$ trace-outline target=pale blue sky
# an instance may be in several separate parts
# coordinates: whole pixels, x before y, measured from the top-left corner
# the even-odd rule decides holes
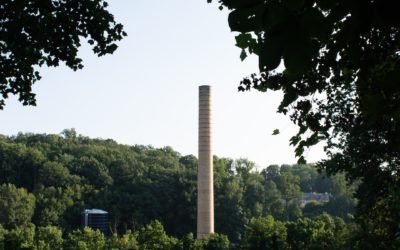
[[[80,53],[85,65],[83,70],[75,72],[63,66],[57,68],[41,69],[43,79],[34,85],[34,91],[37,95],[37,107],[24,107],[12,97],[6,103],[5,110],[0,111],[0,134],[12,135],[21,132],[50,133],[59,133],[66,128],[74,128],[81,134],[92,137],[111,138],[122,144],[150,144],[156,147],[171,146],[182,154],[197,154],[197,121],[198,85],[210,84],[213,88],[214,151],[215,155],[235,158],[244,157],[254,161],[261,167],[276,163],[295,163],[293,148],[288,146],[288,139],[296,132],[296,128],[286,117],[275,112],[281,98],[281,93],[237,92],[237,85],[243,77],[257,71],[257,58],[251,57],[242,62],[239,58],[240,50],[235,45],[234,34],[230,32],[227,20],[228,11],[219,11],[216,4],[207,4],[205,0],[114,0],[109,2],[111,10],[117,21],[123,23],[128,36],[119,44],[119,48],[114,54],[99,58],[93,55],[87,45],[81,48]],[[312,162],[324,156],[320,146],[307,152],[307,159]],[[272,130],[278,127],[282,133],[277,136],[272,136]]]

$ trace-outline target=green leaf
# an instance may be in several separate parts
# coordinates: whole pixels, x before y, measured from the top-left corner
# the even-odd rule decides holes
[[[333,8],[334,6],[338,5],[338,2],[330,0],[320,0],[317,2],[318,6],[319,7],[323,10],[329,10]]]
[[[272,37],[267,37],[267,38],[262,45],[260,49],[259,62],[259,66],[260,72],[263,72],[276,69],[279,65],[280,64],[283,52],[282,40],[280,37],[274,36],[270,36]]]
[[[237,9],[231,12],[228,17],[228,21],[231,31],[236,31],[245,33],[260,30],[262,29],[262,17],[265,10],[264,4],[261,4],[248,8]]]
[[[242,49],[241,55],[241,59],[244,60],[244,59],[247,55],[244,54],[243,50],[248,49],[248,51],[250,54],[254,53],[258,55],[259,53],[259,45],[256,39],[251,36],[251,34],[247,33],[242,33],[235,37],[236,41],[236,46]]]
[[[280,104],[278,108],[278,112],[282,112],[284,113],[286,108],[291,104],[298,99],[299,96],[298,93],[295,88],[294,88],[290,86],[285,86],[284,91],[284,95],[283,99]]]
[[[263,19],[263,23],[265,27],[268,32],[273,32],[277,30],[281,31],[282,32],[281,26],[285,24],[288,20],[290,12],[281,4],[274,1],[274,2],[269,3],[267,6],[266,12]]]
[[[240,56],[241,61],[245,60],[246,56],[247,58],[247,54],[245,50],[245,49],[242,49]]]
[[[326,23],[326,20],[322,13],[317,9],[316,8],[312,8],[308,10],[302,15],[302,17],[300,23],[300,29],[308,32],[311,38],[312,37],[316,37],[316,38],[325,40],[329,39],[330,32],[329,28]]]
[[[250,44],[252,39],[253,39],[251,35],[252,34],[246,33],[241,33],[235,37],[236,42],[236,46],[242,49],[248,48]]]
[[[230,9],[234,9],[246,7],[253,6],[260,3],[264,2],[264,0],[228,0],[221,0],[222,4]]]
[[[302,37],[295,37],[294,35],[293,39],[289,40],[285,48],[283,53],[284,63],[289,75],[294,76],[299,76],[303,74],[307,69],[311,61],[312,55],[312,49],[311,42]]]
[[[293,11],[297,11],[299,10],[304,6],[305,0],[283,0],[282,3],[282,4],[290,10]]]
[[[304,157],[302,155],[300,158],[299,156],[298,163],[299,164],[306,164],[307,163]]]
[[[301,139],[302,138],[298,135],[294,135],[296,136],[292,136],[289,141],[290,141],[290,145],[296,146],[300,141]]]

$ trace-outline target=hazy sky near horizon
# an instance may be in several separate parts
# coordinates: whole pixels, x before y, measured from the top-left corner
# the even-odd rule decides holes
[[[40,69],[43,79],[34,85],[34,91],[37,95],[37,107],[22,106],[15,97],[7,99],[5,109],[0,112],[0,134],[14,135],[20,132],[49,133],[59,133],[66,128],[75,128],[79,134],[91,137],[110,138],[120,143],[132,145],[137,144],[152,145],[156,147],[171,146],[182,154],[197,154],[197,144],[198,86],[205,84],[212,85],[214,136],[214,154],[223,157],[239,158],[244,157],[256,162],[260,168],[272,164],[295,163],[293,148],[289,146],[289,138],[296,132],[296,128],[286,116],[275,113],[282,96],[279,92],[262,93],[253,91],[243,93],[237,91],[238,84],[243,77],[258,71],[257,58],[252,56],[241,63],[239,56],[241,50],[235,46],[235,34],[230,32],[227,20],[228,12],[218,10],[218,4],[207,4],[207,0],[138,0],[133,1],[115,0],[109,2],[109,9],[114,15],[117,21],[123,24],[129,36],[119,43],[119,47],[115,54],[97,58],[86,44],[82,47],[79,54],[84,61],[85,68],[75,72],[64,66]],[[312,163],[324,156],[321,145],[306,152],[306,159]],[[281,135],[272,136],[272,131],[276,128],[280,129]]]

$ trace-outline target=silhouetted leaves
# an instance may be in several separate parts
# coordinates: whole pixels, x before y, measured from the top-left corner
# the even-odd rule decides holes
[[[109,5],[104,0],[60,1],[20,1],[2,0],[0,7],[0,96],[0,110],[5,106],[4,100],[10,95],[19,95],[19,100],[24,105],[36,105],[35,95],[32,91],[32,85],[41,78],[37,68],[44,65],[51,66],[57,66],[61,63],[65,63],[70,69],[77,70],[83,67],[82,59],[78,58],[77,53],[82,41],[86,39],[93,49],[93,52],[99,56],[112,53],[118,48],[115,42],[121,40],[126,34],[123,30],[123,26],[115,21],[113,16],[105,8]]]
[[[235,13],[245,13],[249,10],[254,14],[233,15],[235,19],[229,22],[232,31],[245,31],[247,36],[257,37],[256,43],[241,44],[242,51],[250,51],[255,47],[259,52],[259,74],[253,74],[240,82],[239,90],[244,91],[253,88],[261,91],[274,90],[283,90],[283,99],[277,111],[289,116],[299,129],[297,134],[290,139],[299,162],[305,162],[305,149],[321,142],[326,143],[324,148],[328,158],[317,165],[329,173],[345,172],[349,180],[356,181],[362,180],[357,196],[360,200],[358,214],[360,220],[366,220],[363,229],[376,227],[376,230],[364,230],[364,244],[370,247],[377,241],[384,242],[378,248],[390,248],[395,242],[398,224],[398,217],[390,200],[393,194],[398,192],[400,169],[400,131],[399,127],[400,121],[400,15],[396,12],[397,6],[395,1],[353,0],[287,0],[247,1],[221,0],[220,4]],[[386,222],[382,224],[383,218],[376,213],[377,207],[384,209]],[[282,59],[284,68],[278,68]],[[264,21],[258,23],[259,17]]]

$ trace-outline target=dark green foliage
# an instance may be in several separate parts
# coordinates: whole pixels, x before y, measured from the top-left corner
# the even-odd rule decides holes
[[[274,220],[273,216],[264,217],[255,219],[255,218],[251,219],[249,223],[246,228],[241,248],[244,249],[258,250],[259,249],[288,249],[287,245],[286,240],[287,235],[286,230],[284,223]]]
[[[139,248],[137,241],[137,233],[132,231],[128,230],[125,234],[120,237],[119,236],[115,234],[108,239],[107,244],[107,249],[129,250],[138,250]]]
[[[355,246],[349,246],[349,227],[339,218],[334,218],[325,213],[312,220],[306,218],[291,222],[286,222],[287,232],[287,241],[290,246],[290,249],[328,249],[347,249]]]
[[[227,235],[231,240],[236,241],[239,239],[242,233],[244,224],[246,223],[247,218],[246,214],[244,210],[244,199],[243,201],[244,192],[243,188],[240,184],[237,178],[233,178],[230,180],[226,180],[223,187],[215,190],[215,224],[217,232],[221,232]]]
[[[271,180],[267,180],[265,184],[265,195],[264,210],[264,214],[267,215],[272,215],[274,218],[279,219],[284,219],[285,216],[284,205],[281,199],[281,194],[277,188],[276,184]]]
[[[372,208],[369,208],[368,213],[362,214],[358,221],[360,226],[357,237],[359,241],[360,248],[375,249],[398,249],[400,246],[399,232],[400,210],[400,193],[399,188],[391,190],[391,191],[386,199],[380,199],[374,204]],[[368,238],[364,237],[368,234]],[[387,239],[389,235],[391,238]]]
[[[196,240],[194,238],[193,233],[188,233],[188,234],[184,236],[180,239],[179,244],[176,248],[176,249],[183,250],[197,250],[201,249],[201,246],[198,244],[196,244]]]
[[[29,225],[34,212],[35,204],[35,196],[29,193],[23,188],[18,188],[12,184],[2,184],[0,187],[0,224],[4,225],[8,229],[14,229],[19,227],[23,227]]]
[[[316,183],[316,179],[321,176],[324,176],[320,174],[319,174],[315,168],[316,167],[314,167],[310,165],[294,165],[292,169],[294,174],[294,175],[299,176],[300,180],[300,188],[302,192],[313,192],[311,191],[318,192],[329,192],[329,190],[322,191],[318,190],[320,189],[320,184]]]
[[[230,248],[230,243],[228,238],[226,235],[215,233],[208,236],[202,239],[194,239],[192,233],[190,233],[186,235],[175,245],[174,249],[181,250],[229,250]]]
[[[82,230],[76,230],[70,233],[65,241],[64,248],[66,250],[105,250],[106,242],[104,235],[99,231],[94,231],[91,229],[87,227],[86,227]]]
[[[4,242],[3,242],[5,250],[34,250],[35,244],[34,240],[35,232],[35,226],[32,224],[29,224],[22,226],[11,229],[7,231],[4,237]]]
[[[24,222],[12,223],[20,231],[15,231],[9,244],[20,244],[17,235],[23,235],[20,227],[27,228],[32,221],[37,227],[34,246],[45,249],[63,242],[64,247],[69,248],[77,247],[87,237],[97,239],[95,232],[75,231],[81,224],[81,212],[86,208],[101,208],[109,212],[109,227],[112,235],[110,239],[104,242],[105,248],[138,249],[160,246],[181,249],[225,248],[238,246],[243,239],[246,230],[246,224],[254,218],[273,216],[275,220],[286,221],[302,217],[302,211],[299,205],[303,192],[322,190],[334,194],[329,202],[321,204],[323,209],[311,218],[326,212],[340,216],[350,222],[354,208],[354,202],[351,198],[352,190],[342,176],[325,178],[323,173],[319,174],[313,166],[305,165],[272,165],[260,172],[256,171],[254,163],[246,159],[234,160],[214,156],[215,213],[215,226],[218,233],[202,241],[195,240],[188,232],[196,233],[196,202],[197,158],[191,155],[182,156],[169,147],[158,149],[147,146],[132,146],[120,145],[111,140],[91,139],[78,134],[73,130],[66,130],[60,135],[32,134],[21,134],[11,137],[0,137],[0,172],[2,187],[12,187],[13,192],[6,192],[10,199],[2,199],[5,205],[11,202],[17,204],[24,195],[36,199],[35,207],[27,207],[27,216],[17,217]],[[4,228],[9,229],[11,225],[4,218],[2,222]],[[23,193],[16,198],[12,195],[15,190]],[[58,238],[61,229],[63,233],[63,239]],[[30,177],[21,170],[30,171]],[[13,211],[7,211],[14,218]],[[54,242],[46,240],[54,237]],[[230,247],[228,239],[233,243]],[[340,213],[335,209],[340,207]]]
[[[211,234],[211,235],[202,240],[204,245],[203,249],[206,250],[229,250],[230,244],[228,237],[225,235],[223,235],[215,233],[216,234]]]
[[[63,240],[61,231],[59,228],[52,226],[47,226],[45,227],[39,227],[37,231],[36,230],[35,241],[36,249],[39,250],[58,250],[62,249]]]
[[[4,240],[6,236],[7,233],[7,229],[6,231],[0,223],[0,250],[4,250]]]
[[[38,170],[40,165],[45,161],[46,157],[36,148],[21,144],[11,144],[0,141],[0,156],[1,162],[0,183],[12,183],[18,186],[22,186],[31,192],[34,188],[35,182],[38,177]]]
[[[316,201],[312,201],[308,203],[304,206],[303,212],[304,216],[310,218],[314,218],[318,216],[323,213],[325,206],[324,208],[324,204],[322,204]]]
[[[297,220],[298,219],[302,217],[303,215],[302,211],[298,204],[297,204],[293,202],[288,205],[286,213],[287,213],[287,219],[291,221]]]
[[[329,1],[325,0],[256,0],[252,1],[218,0],[222,8],[226,7],[230,12],[228,22],[232,31],[238,32],[236,41],[238,46],[242,51],[240,56],[242,60],[251,52],[259,57],[259,74],[254,74],[242,81],[239,87],[240,91],[255,89],[260,91],[281,90],[284,95],[277,112],[289,115],[290,119],[299,127],[298,133],[290,139],[290,144],[296,147],[295,152],[300,162],[304,162],[304,149],[322,141],[326,143],[325,150],[329,158],[322,161],[317,166],[330,174],[344,172],[350,181],[359,182],[357,196],[359,203],[357,218],[380,230],[365,230],[365,243],[377,236],[388,249],[395,243],[398,224],[398,215],[386,200],[390,200],[393,194],[400,184],[399,177],[400,167],[400,130],[398,125],[400,121],[400,19],[397,9],[396,1],[350,0]],[[386,223],[381,223],[382,219],[374,209],[384,203]]]
[[[164,230],[162,224],[158,221],[151,221],[148,225],[144,227],[140,230],[138,238],[138,242],[140,246],[140,249],[147,250],[169,250],[174,248],[177,243],[176,239],[168,236]]]
[[[87,228],[76,230],[63,236],[60,229],[54,226],[40,227],[35,232],[35,227],[31,225],[10,230],[4,230],[0,224],[0,249],[15,250],[29,249],[34,250],[66,250],[70,249],[85,250],[127,250],[150,249],[197,250],[207,250],[252,249],[256,250],[263,249],[351,249],[348,240],[352,229],[351,225],[346,225],[340,218],[333,218],[326,213],[313,220],[305,219],[285,223],[275,220],[270,216],[251,219],[247,225],[243,239],[236,244],[230,244],[227,236],[218,233],[212,234],[202,239],[194,239],[192,233],[186,235],[179,240],[166,234],[161,223],[157,221],[153,221],[138,231],[128,231],[123,235],[113,235],[107,238],[98,231]]]
[[[294,175],[290,172],[281,172],[281,174],[277,177],[276,182],[277,187],[280,192],[281,192],[282,196],[286,203],[287,206],[291,200],[295,198],[297,198],[301,196],[300,185],[300,179],[299,177]]]
[[[118,46],[114,42],[121,40],[126,34],[123,30],[123,26],[115,21],[113,15],[106,10],[108,4],[105,0],[59,1],[22,1],[2,0],[0,7],[0,55],[0,110],[5,106],[4,100],[11,94],[18,94],[21,102],[25,105],[36,105],[35,95],[32,91],[32,85],[42,77],[37,70],[38,66],[57,66],[61,63],[65,63],[70,69],[77,70],[83,67],[82,60],[76,56],[83,38],[92,46],[94,53],[100,56],[114,52]]]

